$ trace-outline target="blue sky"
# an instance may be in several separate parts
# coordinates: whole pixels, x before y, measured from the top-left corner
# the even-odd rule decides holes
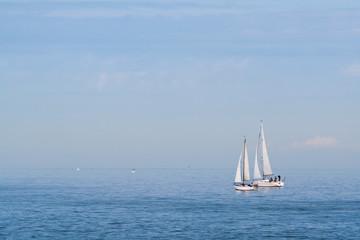
[[[185,168],[189,163],[192,167],[235,168],[244,136],[248,139],[250,160],[253,156],[261,119],[263,120],[269,155],[273,168],[360,168],[360,110],[360,1],[354,1],[166,1],[61,1],[0,1],[0,168],[53,168],[95,168],[99,167],[110,168]]]

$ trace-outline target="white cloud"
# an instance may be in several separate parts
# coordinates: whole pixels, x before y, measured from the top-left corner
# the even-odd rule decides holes
[[[332,147],[337,145],[338,143],[338,142],[335,138],[331,137],[322,137],[318,136],[312,139],[307,140],[301,144],[304,146],[321,147]]]
[[[287,146],[284,146],[280,149],[285,151],[288,150],[296,149],[313,148],[326,148],[335,147],[339,146],[339,141],[336,139],[332,137],[327,137],[315,136],[317,137],[300,142],[296,142],[292,144]]]
[[[342,68],[341,70],[343,74],[352,76],[356,77],[360,76],[360,63],[355,63],[353,64],[352,64]]]

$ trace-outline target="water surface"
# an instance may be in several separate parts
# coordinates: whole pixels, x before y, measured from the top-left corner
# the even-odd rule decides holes
[[[234,191],[232,184],[235,172],[233,169],[219,170],[193,169],[189,170],[160,169],[137,169],[136,173],[131,173],[129,169],[81,169],[53,170],[0,170],[0,239],[182,239],[263,239],[267,238],[280,239],[357,239],[360,227],[360,188],[353,184],[360,181],[360,177],[357,170],[277,170],[285,179],[285,188],[261,189],[255,192],[242,193]]]

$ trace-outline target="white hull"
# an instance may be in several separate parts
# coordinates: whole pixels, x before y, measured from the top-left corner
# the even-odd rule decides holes
[[[246,185],[234,185],[234,188],[238,191],[252,191],[256,190],[256,188],[252,186]]]
[[[255,180],[254,185],[257,185],[259,187],[282,187],[284,186],[284,182],[280,181],[275,181],[277,182],[273,181],[271,182],[267,179],[264,180],[256,181]]]

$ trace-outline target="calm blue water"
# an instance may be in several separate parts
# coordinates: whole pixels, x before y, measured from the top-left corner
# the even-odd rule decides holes
[[[231,169],[227,170],[154,170],[138,169],[134,175],[128,170],[79,170],[0,170],[0,239],[182,239],[262,239],[266,238],[281,239],[358,239],[360,232],[360,176],[359,171],[345,170],[341,171],[329,170],[278,170],[282,177],[286,177],[285,188],[279,189],[262,189],[256,192],[243,193],[235,192],[232,186],[235,171]]]

